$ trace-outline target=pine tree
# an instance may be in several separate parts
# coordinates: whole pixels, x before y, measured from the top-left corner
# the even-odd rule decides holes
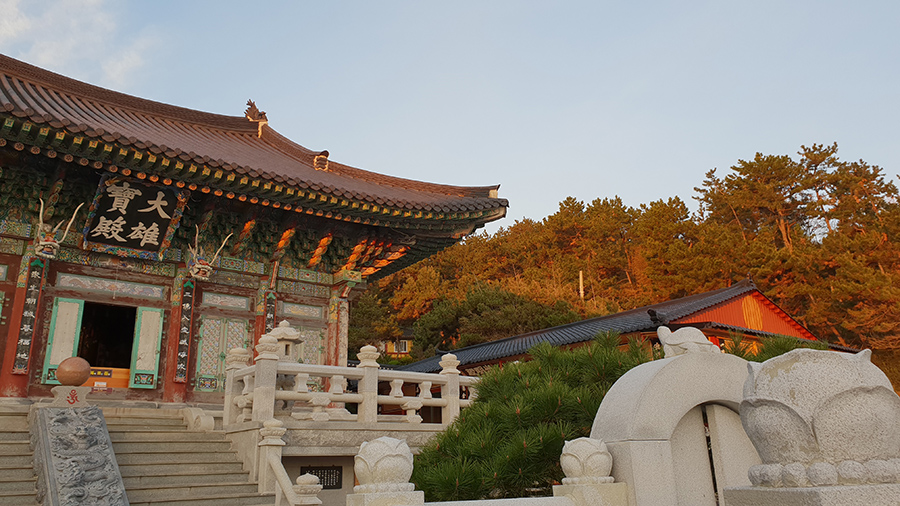
[[[544,343],[530,350],[531,361],[494,367],[483,376],[478,388],[478,397],[445,432],[440,434],[416,457],[413,479],[418,488],[425,491],[427,501],[471,500],[488,497],[520,497],[530,495],[550,495],[552,485],[564,477],[558,461],[564,441],[589,435],[595,414],[604,395],[616,380],[629,369],[650,359],[650,351],[635,340],[623,351],[617,334],[603,334],[588,345],[572,350],[558,349]]]

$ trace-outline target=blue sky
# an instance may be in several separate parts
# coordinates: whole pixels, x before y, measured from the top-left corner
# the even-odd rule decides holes
[[[335,161],[396,176],[457,185],[501,184],[500,195],[510,200],[509,217],[487,227],[489,233],[525,217],[539,220],[556,211],[559,202],[570,195],[585,201],[618,195],[630,206],[679,195],[695,210],[692,196],[710,168],[721,171],[757,152],[794,155],[801,144],[838,142],[842,159],[862,159],[884,168],[891,179],[900,171],[897,122],[900,117],[900,5],[893,2],[766,1],[744,2],[471,1],[437,2],[414,1],[256,2],[0,0],[0,52],[90,83],[158,101],[228,115],[242,115],[248,97],[256,101],[276,130],[312,150],[328,149]]]

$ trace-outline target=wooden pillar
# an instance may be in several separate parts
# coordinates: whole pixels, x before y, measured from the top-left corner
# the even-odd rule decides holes
[[[330,299],[327,310],[327,332],[325,350],[324,365],[346,366],[348,358],[347,348],[348,344],[349,304],[348,298],[351,290],[357,283],[350,281],[341,281],[332,286]]]

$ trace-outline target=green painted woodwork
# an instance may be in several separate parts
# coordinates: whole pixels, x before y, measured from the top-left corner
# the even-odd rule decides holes
[[[132,348],[132,357],[129,378],[129,388],[136,388],[151,389],[156,388],[158,381],[158,369],[161,343],[163,332],[164,315],[162,309],[158,309],[143,307],[137,307],[137,321],[134,332],[134,340]]]
[[[76,299],[56,298],[54,301],[47,346],[46,348],[44,364],[41,378],[43,383],[59,385],[55,377],[55,371],[61,361],[65,359],[76,355],[79,342],[84,305],[84,301]]]

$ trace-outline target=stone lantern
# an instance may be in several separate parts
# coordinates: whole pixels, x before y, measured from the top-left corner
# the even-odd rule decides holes
[[[278,345],[279,362],[296,362],[300,354],[300,346],[302,342],[301,334],[299,330],[292,328],[287,320],[282,320],[278,326],[264,336],[274,337],[277,341]]]

